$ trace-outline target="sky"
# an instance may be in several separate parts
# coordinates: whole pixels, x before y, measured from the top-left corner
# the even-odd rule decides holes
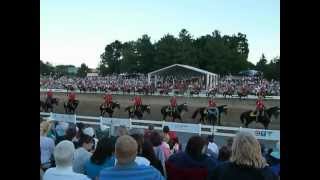
[[[40,59],[46,62],[48,61],[54,65],[63,64],[72,64],[78,66],[82,63],[86,64],[91,68],[96,68],[100,60],[100,56],[104,51],[106,45],[116,40],[120,40],[122,42],[136,40],[144,34],[148,34],[151,38],[152,42],[158,41],[164,35],[168,33],[177,37],[179,32],[184,28],[195,38],[211,33],[216,29],[220,31],[222,35],[231,35],[240,32],[247,35],[250,50],[248,60],[255,64],[263,52],[268,60],[280,55],[280,0],[163,0],[159,1],[149,0],[123,0],[119,1],[103,0],[41,0],[40,7]]]

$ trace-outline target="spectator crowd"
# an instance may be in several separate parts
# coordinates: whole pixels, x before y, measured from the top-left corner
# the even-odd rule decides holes
[[[179,78],[170,76],[166,77],[161,77],[157,80],[157,84],[155,88],[154,83],[148,84],[148,78],[145,74],[129,75],[118,75],[115,74],[103,77],[99,76],[95,77],[87,77],[83,78],[77,77],[70,77],[64,76],[58,77],[54,75],[50,76],[40,76],[40,88],[47,89],[66,89],[69,85],[75,89],[79,89],[81,87],[85,87],[89,89],[103,90],[115,88],[122,89],[139,89],[147,87],[151,88],[151,87],[158,89],[178,89],[182,90],[191,89],[203,90],[205,87],[205,83],[198,78],[194,77],[181,77]],[[273,80],[269,81],[265,79],[259,77],[243,76],[239,77],[231,76],[225,76],[219,78],[217,89],[219,93],[224,92],[228,90],[240,91],[245,88],[251,94],[255,94],[262,90],[272,95],[280,95],[280,82]],[[151,79],[152,83],[155,79]]]
[[[128,129],[122,126],[118,127],[115,136],[110,136],[107,130],[101,130],[79,123],[75,125],[61,122],[47,120],[40,118],[40,178],[44,180],[117,180],[127,179],[138,180],[142,179],[155,180],[200,180],[204,179],[217,180],[240,180],[244,179],[265,180],[274,180],[280,178],[280,142],[272,149],[265,149],[263,144],[258,141],[253,134],[246,132],[240,132],[233,138],[228,139],[227,143],[220,147],[215,142],[213,135],[207,136],[193,136],[189,139],[185,148],[183,149],[176,132],[170,131],[169,127],[165,126],[162,131],[158,131],[151,125],[146,129]]]

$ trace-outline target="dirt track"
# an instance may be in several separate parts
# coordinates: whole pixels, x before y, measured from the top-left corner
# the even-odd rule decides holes
[[[223,126],[233,126],[238,127],[241,125],[239,117],[241,113],[247,110],[251,110],[255,108],[255,100],[247,100],[231,99],[227,100],[223,99],[216,99],[217,105],[221,105],[225,104],[228,105],[228,114],[224,115],[223,113],[221,121]],[[100,116],[99,106],[103,101],[101,94],[77,94],[77,99],[79,99],[80,103],[77,109],[77,114],[87,116]],[[165,105],[168,105],[170,97],[166,96],[142,96],[143,104],[151,104],[151,114],[145,114],[143,119],[150,120],[161,120],[162,118],[160,111],[160,108]],[[190,98],[182,97],[177,97],[178,104],[182,103],[187,102],[189,111],[183,115],[183,122],[190,123],[198,123],[199,114],[195,121],[191,117],[196,108],[200,107],[207,106],[208,98],[194,97]],[[118,117],[127,118],[128,114],[124,112],[124,108],[132,104],[129,100],[133,98],[133,96],[123,95],[113,95],[113,100],[119,102],[121,106],[120,110],[116,109],[113,117]],[[58,107],[55,110],[55,112],[60,113],[64,113],[63,104],[67,98],[65,93],[55,93],[54,96],[59,98],[60,102]],[[269,129],[280,130],[280,115],[278,119],[273,118],[271,124],[269,125]],[[276,106],[280,106],[280,100],[266,100],[265,103],[267,107]],[[249,128],[264,128],[261,124],[253,122],[249,126]],[[44,99],[45,94],[40,92],[40,99]]]

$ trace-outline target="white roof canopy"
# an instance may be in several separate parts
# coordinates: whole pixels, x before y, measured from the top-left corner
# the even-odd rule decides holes
[[[153,71],[147,74],[150,76],[157,75],[176,75],[180,74],[187,75],[185,74],[192,75],[208,75],[217,76],[217,74],[209,72],[209,71],[204,70],[187,65],[179,64],[173,64],[173,65],[162,68],[158,70]],[[190,71],[185,71],[188,70]]]

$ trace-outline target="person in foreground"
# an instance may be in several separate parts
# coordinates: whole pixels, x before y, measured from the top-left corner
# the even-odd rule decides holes
[[[56,179],[63,180],[90,180],[88,177],[82,174],[76,173],[73,171],[72,166],[73,158],[75,150],[74,145],[71,141],[65,140],[64,140],[57,144],[57,145],[54,150],[54,157],[55,159],[56,167],[52,168],[50,168],[45,172],[43,176],[43,180],[58,180]]]
[[[232,154],[231,152],[230,162],[228,162],[221,164],[214,170],[212,176],[208,179],[213,180],[236,180],[234,179],[241,180],[277,180],[278,178],[271,170],[267,163],[265,159],[262,155],[260,145],[258,141],[251,132],[239,132],[236,136],[233,142],[232,147]]]
[[[123,135],[117,139],[115,146],[115,155],[117,159],[117,163],[116,163],[115,167],[105,168],[100,173],[99,180],[142,180],[146,179],[151,180],[164,180],[163,176],[162,176],[158,170],[151,166],[139,165],[134,161],[136,157],[137,153],[138,147],[136,140],[131,137],[127,135]]]

